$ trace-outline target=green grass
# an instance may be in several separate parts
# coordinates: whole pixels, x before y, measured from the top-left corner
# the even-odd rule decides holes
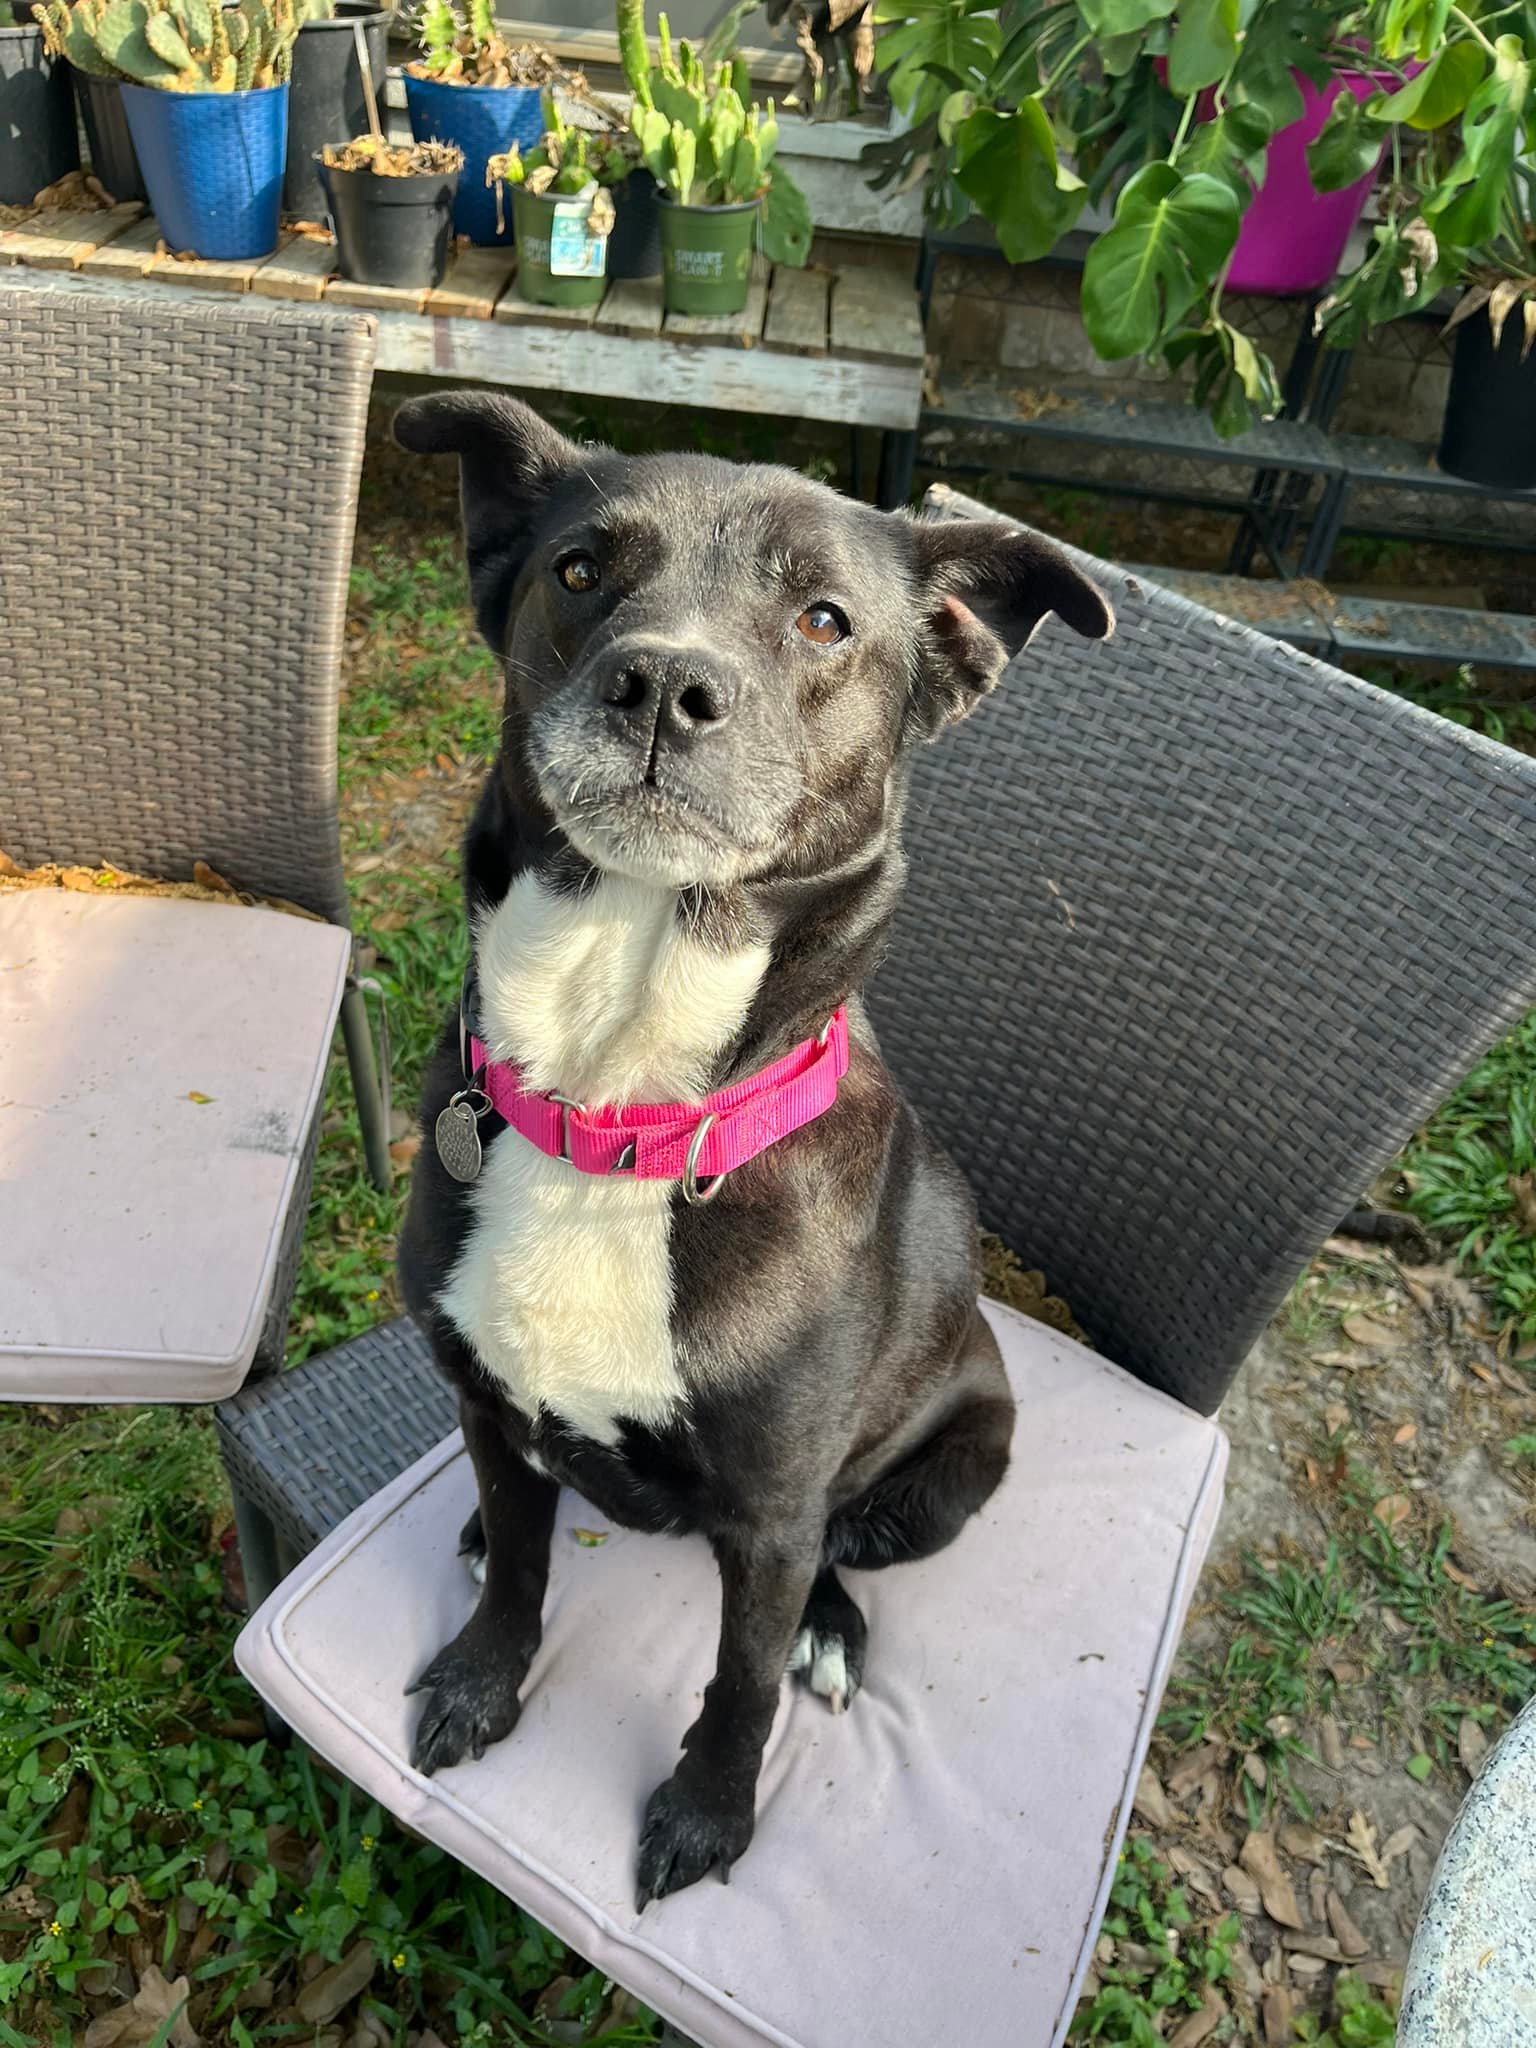
[[[1521,1214],[1512,1180],[1536,1173],[1536,1014],[1535,1010],[1482,1060],[1408,1147],[1402,1161],[1408,1192],[1408,1205],[1428,1226],[1452,1239],[1460,1267],[1486,1282],[1500,1327],[1520,1346],[1536,1339],[1536,1231]]]
[[[1319,1715],[1336,1710],[1341,1718],[1400,1730],[1409,1713],[1432,1745],[1416,1775],[1453,1767],[1459,1723],[1466,1717],[1497,1730],[1536,1693],[1536,1612],[1461,1586],[1444,1570],[1454,1542],[1450,1523],[1392,1531],[1371,1510],[1388,1486],[1357,1462],[1351,1464],[1328,1512],[1333,1534],[1322,1560],[1245,1561],[1241,1581],[1215,1602],[1216,1649],[1180,1658],[1158,1726],[1181,1749],[1217,1735],[1262,1764],[1263,1785],[1245,1772],[1240,1781],[1250,1827],[1260,1827],[1275,1809],[1288,1807],[1307,1822],[1315,1816],[1294,1775],[1298,1759],[1316,1760],[1307,1743]],[[1331,1666],[1357,1665],[1360,1677],[1342,1686]],[[1385,1625],[1382,1610],[1390,1610],[1397,1627]]]
[[[211,1431],[202,1413],[161,1410],[75,1411],[46,1429],[27,1410],[0,1411],[0,1448],[9,1480],[0,1565],[0,1787],[0,2042],[66,2048],[84,2022],[99,1960],[139,1940],[172,1981],[185,1967],[194,1928],[203,1953],[190,1971],[200,2034],[234,2048],[294,2037],[293,2027],[241,2002],[261,1978],[277,1978],[291,1999],[296,1968],[311,1954],[334,1962],[357,1940],[372,1942],[380,1963],[366,2003],[396,2043],[427,2017],[457,2042],[541,2041],[525,2012],[536,1993],[568,1973],[567,2001],[595,2020],[607,1998],[606,1982],[493,1890],[313,1767],[304,1750],[263,1740],[252,1697],[228,1658],[235,1620],[225,1603],[221,1550],[228,1512]],[[655,2037],[644,2015],[592,2037],[616,2044]],[[74,1824],[58,1836],[60,1804]]]
[[[1320,1565],[1279,1562],[1271,1568],[1249,1557],[1241,1584],[1221,1600],[1223,1620],[1231,1635],[1222,1653],[1203,1667],[1176,1675],[1160,1724],[1180,1746],[1192,1746],[1217,1732],[1263,1765],[1263,1787],[1245,1772],[1240,1781],[1251,1827],[1259,1827],[1274,1801],[1283,1795],[1304,1819],[1312,1819],[1310,1805],[1295,1784],[1291,1765],[1309,1754],[1302,1736],[1307,1719],[1331,1706],[1334,1682],[1323,1659],[1338,1653],[1361,1619],[1364,1598],[1358,1579],[1346,1571],[1343,1550],[1334,1542]]]
[[[1069,2037],[1075,2042],[1129,2043],[1131,2048],[1158,2048],[1182,2016],[1199,2009],[1207,1986],[1219,1987],[1228,1979],[1241,1930],[1237,1915],[1227,1915],[1207,1933],[1197,1931],[1189,1894],[1143,1838],[1132,1838],[1121,1854],[1103,1927],[1104,1935],[1146,1951],[1146,1959],[1122,1960],[1099,1967],[1100,1988],[1078,2008]]]

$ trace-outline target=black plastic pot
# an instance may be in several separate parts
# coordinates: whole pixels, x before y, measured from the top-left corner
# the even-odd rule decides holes
[[[376,0],[337,0],[335,18],[303,23],[295,42],[290,86],[288,135],[282,203],[284,212],[312,221],[323,217],[325,202],[315,160],[326,146],[338,146],[369,131],[369,119],[361,69],[357,55],[353,23],[361,23],[376,93],[382,113],[391,11]]]
[[[660,274],[662,269],[659,192],[655,177],[641,165],[611,189],[615,208],[615,222],[608,241],[606,271],[611,280],[651,278]]]
[[[1439,468],[1462,479],[1509,490],[1536,487],[1536,347],[1521,361],[1525,332],[1523,305],[1517,304],[1506,319],[1497,350],[1486,308],[1459,325],[1438,459]]]
[[[322,163],[315,168],[337,237],[339,270],[352,282],[417,289],[433,288],[443,280],[451,243],[453,205],[461,173],[433,173],[404,177],[379,176],[370,171],[331,170]]]
[[[132,139],[118,81],[83,73],[70,67],[85,133],[93,174],[117,202],[144,200],[148,195]]]
[[[35,26],[0,26],[0,204],[27,205],[43,189],[79,166],[78,134],[68,65],[47,55],[40,30]]]

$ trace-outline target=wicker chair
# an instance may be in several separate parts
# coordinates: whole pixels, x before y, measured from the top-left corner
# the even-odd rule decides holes
[[[246,1567],[256,1597],[298,1564],[241,1636],[241,1665],[286,1720],[409,1823],[485,1873],[682,2028],[721,2048],[902,2038],[1035,2048],[1063,2040],[1103,1908],[1158,1698],[1219,1498],[1221,1442],[1207,1415],[1310,1253],[1437,1100],[1536,996],[1536,764],[1105,564],[1089,563],[1116,603],[1118,635],[1089,649],[1051,621],[987,705],[919,764],[908,830],[912,880],[872,1002],[886,1055],[974,1180],[983,1214],[1077,1309],[1101,1355],[1005,1316],[996,1318],[1024,1412],[1009,1484],[950,1554],[857,1581],[878,1650],[846,1735],[797,1699],[776,1724],[761,1794],[758,1842],[728,1891],[700,1885],[637,1923],[622,1892],[640,1800],[663,1771],[713,1642],[708,1556],[616,1531],[600,1551],[558,1543],[544,1642],[519,1731],[485,1759],[430,1783],[411,1771],[403,1682],[469,1612],[452,1547],[473,1488],[420,1336],[396,1322],[220,1407],[220,1440],[257,1540]],[[982,509],[936,489],[930,517]],[[834,1879],[845,1910],[804,1910]]]
[[[362,993],[353,974],[336,805],[336,716],[344,606],[373,355],[373,324],[363,316],[11,272],[0,285],[1,438],[9,532],[0,567],[0,847],[16,865],[111,863],[160,878],[189,881],[200,859],[242,891],[292,901],[315,922],[256,908],[46,890],[0,893],[0,943],[15,974],[0,979],[0,1032],[14,1061],[0,1114],[0,1228],[11,1278],[0,1286],[0,1398],[203,1399],[233,1390],[251,1369],[280,1363],[318,1131],[318,1099],[339,1000],[373,1171],[388,1176],[387,1126]]]

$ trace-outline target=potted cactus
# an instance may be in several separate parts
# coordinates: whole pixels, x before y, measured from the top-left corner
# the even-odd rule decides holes
[[[525,158],[516,147],[490,161],[486,172],[501,211],[504,189],[510,185],[518,251],[517,286],[520,295],[534,303],[573,306],[599,303],[607,283],[607,249],[616,218],[611,186],[630,169],[628,158],[609,139],[567,126],[556,109],[552,128]]]
[[[659,60],[650,67],[641,19],[620,15],[621,49],[633,94],[631,122],[644,162],[660,185],[664,299],[667,309],[686,314],[733,314],[745,308],[754,247],[760,246],[775,263],[804,264],[810,248],[811,226],[806,200],[785,172],[774,165],[778,127],[771,100],[765,112],[748,101],[750,85],[740,58],[708,68],[687,40],[679,43],[675,58],[665,14],[658,17]]]
[[[360,135],[369,123],[367,99],[356,34],[360,25],[364,51],[376,94],[383,95],[391,12],[384,0],[297,0],[299,31],[293,51],[282,210],[306,220],[321,219],[326,201],[318,176],[317,154]]]
[[[509,46],[497,31],[492,0],[465,0],[462,15],[450,0],[425,0],[416,22],[421,55],[405,68],[407,104],[413,137],[457,145],[466,159],[454,212],[454,229],[479,245],[510,242],[513,230],[504,210],[498,231],[496,200],[485,173],[491,157],[536,145],[545,127],[543,88],[563,73],[551,54],[528,45]]]
[[[297,24],[293,0],[241,0],[223,7],[210,0],[49,0],[42,17],[50,48],[81,71],[118,80],[131,134],[152,208],[169,247],[206,257],[237,260],[264,256],[276,246],[286,130],[287,84]]]
[[[367,134],[321,153],[317,171],[337,238],[341,276],[358,283],[431,290],[443,280],[450,248],[453,204],[463,164],[462,152],[453,146],[430,142],[391,146],[379,135]]]

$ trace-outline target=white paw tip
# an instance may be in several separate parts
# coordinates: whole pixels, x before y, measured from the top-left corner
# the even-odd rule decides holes
[[[807,1628],[802,1628],[798,1633],[792,1646],[786,1668],[787,1672],[792,1674],[805,1670],[812,1665],[814,1654],[814,1644],[811,1631]]]
[[[833,1714],[840,1714],[846,1711],[847,1702],[845,1694],[842,1690],[833,1690],[828,1696],[830,1709]]]
[[[482,1551],[471,1556],[468,1562],[468,1571],[473,1581],[478,1585],[483,1585],[486,1579],[487,1567],[487,1560],[486,1553]]]
[[[841,1641],[834,1638],[822,1640],[812,1664],[809,1683],[812,1691],[833,1701],[834,1711],[840,1711],[839,1701],[846,1703],[849,1683],[844,1646]]]

